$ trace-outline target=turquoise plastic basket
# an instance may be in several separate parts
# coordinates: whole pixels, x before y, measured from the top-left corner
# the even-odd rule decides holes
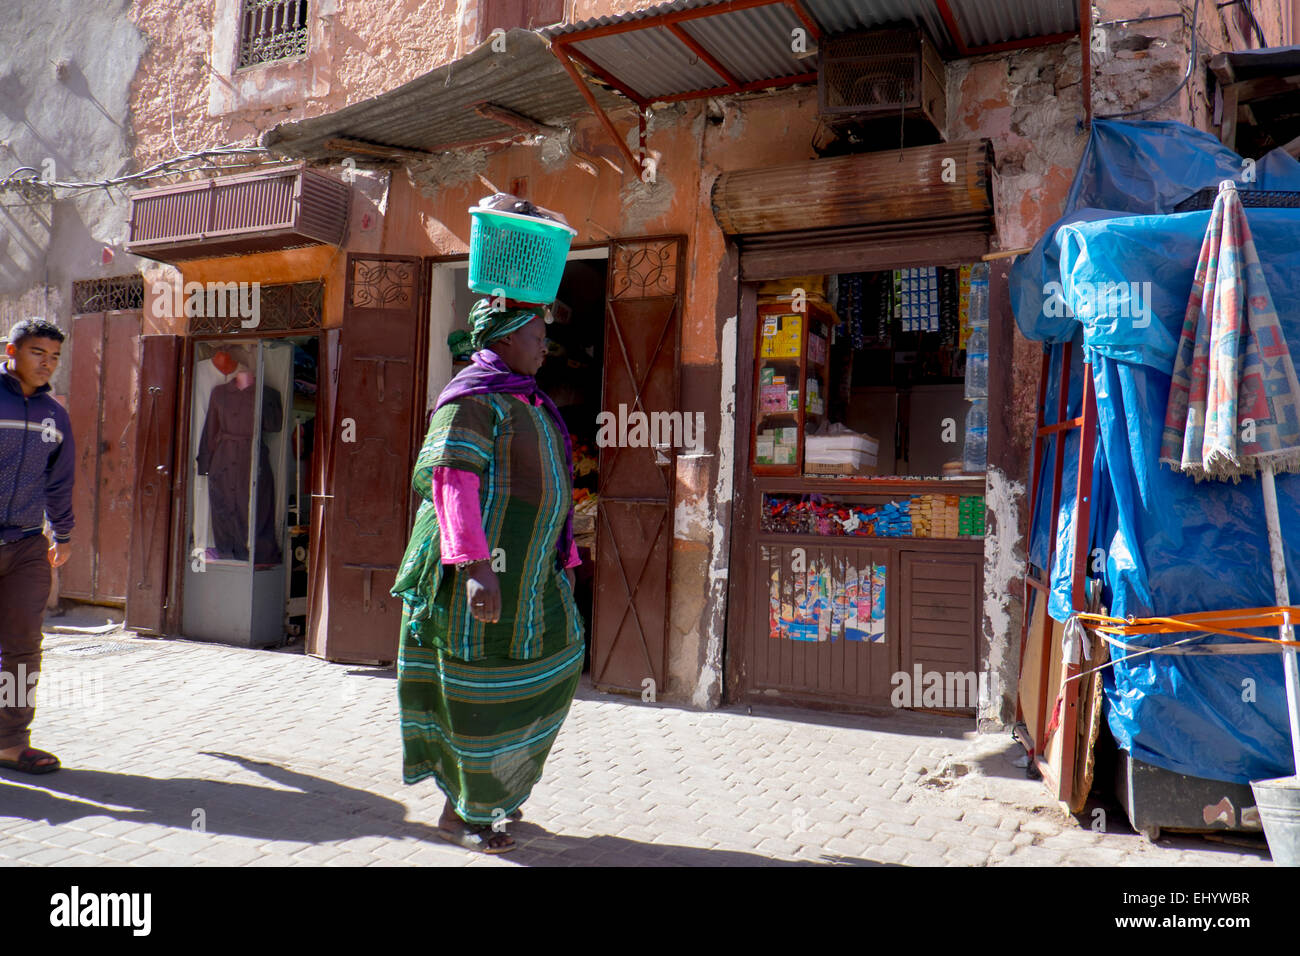
[[[549,304],[555,300],[575,230],[561,223],[504,211],[484,209],[476,206],[469,209],[472,217],[469,264],[469,288],[473,291],[533,303]]]

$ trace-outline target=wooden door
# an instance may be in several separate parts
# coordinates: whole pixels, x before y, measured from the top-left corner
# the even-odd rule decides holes
[[[337,400],[341,338],[341,331],[336,328],[322,332],[318,372],[318,414],[315,423],[315,436],[311,466],[311,498],[308,569],[308,612],[306,652],[314,656],[325,656],[327,623],[329,619],[327,594],[329,584],[328,563],[330,526],[326,520],[330,498],[328,491],[334,469],[334,454],[337,443],[331,440],[337,429]]]
[[[182,350],[182,337],[171,335],[140,335],[135,448],[137,448],[126,595],[126,625],[135,630],[162,634],[168,602],[167,586],[169,545],[172,520],[173,480],[172,470],[176,449],[180,358]]]
[[[135,469],[135,417],[139,358],[137,342],[141,326],[141,312],[134,310],[79,315],[72,318],[70,412],[76,456],[76,475],[72,500],[77,524],[72,556],[60,573],[60,593],[65,596],[97,603],[123,604],[126,600]]]
[[[904,551],[900,557],[901,581],[902,669],[916,684],[917,667],[924,682],[932,673],[940,676],[944,690],[943,701],[935,705],[926,703],[915,686],[912,698],[918,707],[974,714],[978,704],[978,634],[982,602],[982,553],[956,554]]]
[[[620,447],[614,444],[600,448],[595,579],[596,596],[592,634],[592,679],[600,687],[641,691],[649,678],[661,692],[666,680],[666,647],[671,608],[670,593],[676,447]],[[646,414],[681,412],[679,372],[684,239],[678,236],[611,241],[607,292],[602,411],[616,415],[638,412]]]
[[[325,489],[316,500],[320,524],[326,527],[326,546],[311,574],[326,576],[311,586],[312,593],[322,596],[313,612],[315,626],[311,651],[333,661],[390,662],[396,659],[402,602],[389,594],[408,539],[411,471],[414,457],[411,419],[423,402],[418,392],[418,365],[423,363],[421,260],[409,256],[349,255],[343,324],[337,360],[337,385],[327,381],[327,388],[337,390],[325,454],[328,464]]]

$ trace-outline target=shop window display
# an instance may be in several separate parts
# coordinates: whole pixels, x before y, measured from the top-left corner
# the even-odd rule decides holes
[[[978,562],[985,512],[982,483],[987,434],[987,269],[980,264],[931,267],[798,277],[763,283],[758,290],[751,472],[758,481],[759,593],[770,639],[800,643],[888,645],[907,634],[908,654],[931,645],[927,629],[964,629],[974,600],[960,589],[936,591],[914,569],[927,561]],[[939,623],[892,620],[891,615],[928,609],[942,605]],[[858,665],[837,657],[826,673],[831,684]],[[764,665],[781,672],[783,653],[774,642]]]
[[[295,353],[304,351],[291,340],[195,342],[193,359],[189,450],[188,541],[183,600],[183,630],[190,636],[252,646],[283,642],[290,585],[285,563],[287,518],[291,498],[296,496],[304,424],[314,415],[314,398],[299,402],[296,392]],[[310,406],[312,414],[304,413],[298,405]]]
[[[853,479],[902,477],[926,479],[978,476],[984,472],[987,428],[987,268],[981,265],[953,267],[938,266],[824,276],[806,276],[764,283],[759,291],[752,471],[757,475],[825,477]]]

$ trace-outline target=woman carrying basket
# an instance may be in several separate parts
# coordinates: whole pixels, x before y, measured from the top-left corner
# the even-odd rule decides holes
[[[470,363],[440,393],[412,483],[423,499],[393,592],[405,602],[397,673],[406,784],[432,777],[448,798],[437,827],[443,839],[491,854],[515,848],[503,825],[522,816],[518,811],[536,783],[577,688],[584,659],[583,623],[573,598],[573,568],[580,563],[572,534],[572,455],[569,434],[555,405],[538,387],[534,377],[546,355],[544,307],[507,301],[503,309],[484,298],[470,311],[470,333],[452,334],[453,353],[472,352]]]

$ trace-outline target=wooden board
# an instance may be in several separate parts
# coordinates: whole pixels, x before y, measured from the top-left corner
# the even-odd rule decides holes
[[[1104,704],[1104,697],[1102,679],[1104,672],[1097,670],[1090,675],[1081,679],[1081,698],[1079,708],[1078,733],[1079,737],[1069,806],[1072,812],[1082,812],[1093,784],[1095,765],[1095,745],[1100,729]],[[1090,629],[1088,635],[1092,650],[1091,660],[1084,661],[1085,669],[1099,668],[1109,660],[1109,645]]]
[[[1042,738],[1041,729],[1038,721],[1039,699],[1042,682],[1041,676],[1042,656],[1047,620],[1046,601],[1041,594],[1031,590],[1032,614],[1022,659],[1018,689],[1020,708],[1027,728],[1037,747]]]

